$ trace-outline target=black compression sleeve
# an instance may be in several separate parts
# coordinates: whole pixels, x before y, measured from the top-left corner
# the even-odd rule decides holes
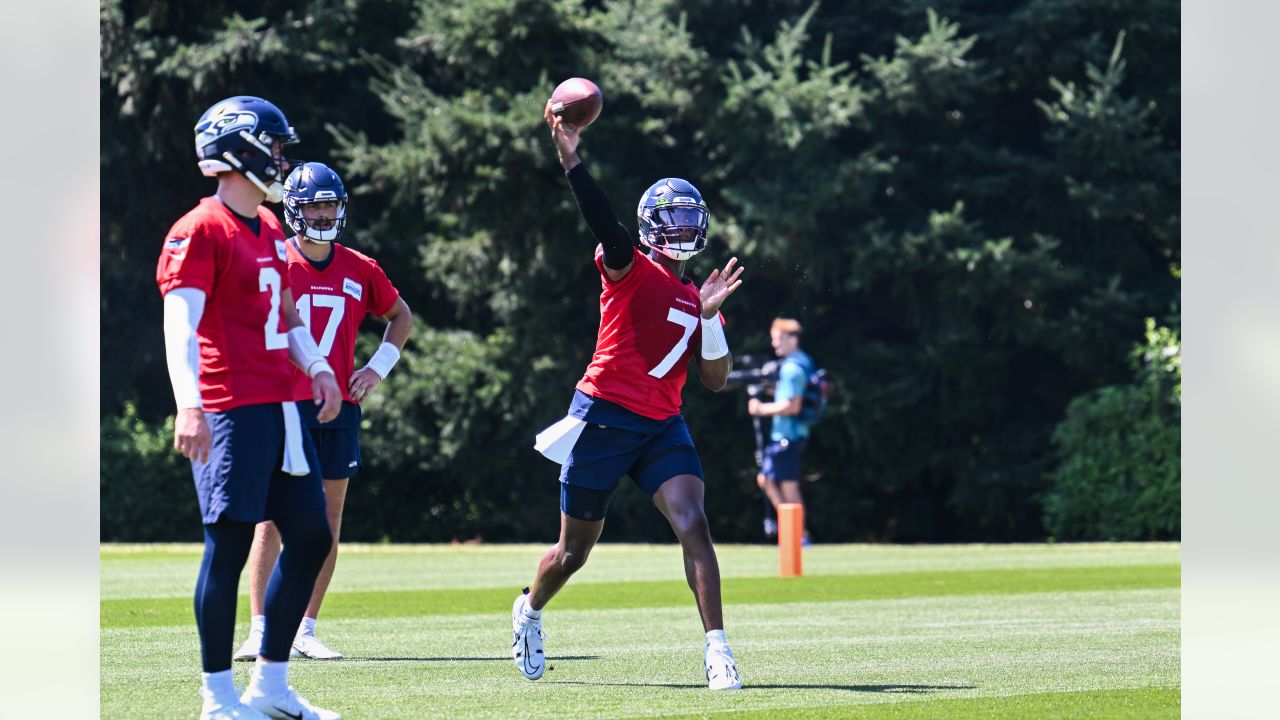
[[[617,219],[613,208],[607,196],[586,169],[584,164],[580,163],[566,174],[572,192],[589,229],[603,248],[605,266],[612,269],[622,269],[633,260],[633,245],[628,231]]]

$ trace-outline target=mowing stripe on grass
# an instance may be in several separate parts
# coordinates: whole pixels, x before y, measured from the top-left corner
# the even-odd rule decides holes
[[[1180,565],[1173,564],[1070,568],[891,573],[817,576],[794,578],[726,578],[722,587],[726,604],[762,604],[907,598],[912,597],[1167,588],[1180,586]],[[325,598],[326,617],[346,619],[448,615],[507,612],[517,589],[514,585],[502,588],[350,592],[330,593]],[[693,603],[688,585],[678,581],[639,581],[629,582],[569,584],[555,599],[556,609],[595,609],[681,606]],[[119,599],[101,601],[100,624],[101,628],[185,625],[193,622],[192,600],[185,598]],[[248,601],[242,597],[239,606],[240,622],[248,621]]]
[[[671,715],[658,716],[668,720],[691,720],[695,718],[723,718],[737,720],[792,718],[811,720],[930,720],[941,718],[949,720],[1023,720],[1028,717],[1043,720],[1087,719],[1092,720],[1146,720],[1150,718],[1177,718],[1180,712],[1180,688],[1141,688],[1133,689],[1043,693],[1022,695],[854,705],[815,706]],[[636,716],[650,719],[655,715]]]

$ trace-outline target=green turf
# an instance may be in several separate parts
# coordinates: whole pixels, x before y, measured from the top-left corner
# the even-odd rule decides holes
[[[819,708],[799,708],[785,711],[786,717],[810,720],[917,720],[929,718],[1000,720],[1048,720],[1102,717],[1124,720],[1146,720],[1150,718],[1177,718],[1180,712],[1180,693],[1177,689],[1147,688],[1138,690],[1048,693],[989,698],[941,700],[860,707],[843,706]],[[761,711],[728,712],[715,714],[699,713],[666,717],[670,720],[681,720],[697,718],[732,718],[736,720],[769,720],[780,715],[777,709]]]
[[[1124,567],[889,573],[848,576],[817,576],[794,578],[725,578],[721,587],[726,603],[780,604],[807,600],[827,601],[946,595],[1006,594],[1101,589],[1173,588],[1179,586],[1179,565],[1141,565]],[[470,614],[481,608],[492,608],[495,612],[510,604],[515,585],[493,589],[448,589],[353,592],[333,592],[326,597],[326,608],[338,616],[354,618]],[[639,581],[629,582],[572,584],[556,599],[556,609],[669,607],[687,605],[692,597],[685,581]],[[191,616],[191,599],[183,598],[105,600],[101,604],[102,627],[163,626],[183,623]],[[241,620],[247,621],[247,598],[241,598]]]
[[[515,590],[532,571],[542,547],[520,546],[355,548],[341,558],[334,593],[321,616],[321,634],[351,659],[336,663],[294,662],[292,681],[303,693],[354,718],[451,717],[777,717],[852,718],[1177,717],[1179,696],[1179,546],[1163,545],[877,547],[824,545],[806,553],[807,577],[786,580],[764,575],[776,568],[776,554],[759,547],[721,547],[727,625],[747,686],[743,693],[711,694],[701,685],[701,632],[690,594],[681,581],[678,548],[605,545],[547,612],[548,653],[555,668],[539,683],[523,681],[509,661],[509,606]],[[194,547],[105,547],[102,554],[101,684],[103,717],[194,717],[198,709],[198,649],[188,597],[199,554]],[[248,665],[236,665],[237,681],[244,683]]]

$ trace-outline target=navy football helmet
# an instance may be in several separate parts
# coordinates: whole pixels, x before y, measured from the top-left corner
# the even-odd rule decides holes
[[[293,169],[284,185],[284,209],[286,222],[294,232],[317,242],[330,242],[337,239],[344,229],[347,221],[346,210],[348,195],[340,177],[330,166],[317,162],[303,162]],[[303,206],[320,202],[337,202],[336,219],[329,228],[323,229],[311,226],[304,215]]]
[[[285,145],[298,142],[298,137],[281,111],[273,104],[261,98],[250,96],[235,96],[216,103],[203,114],[195,126],[195,147],[199,166],[206,177],[233,170],[240,173],[266,194],[267,200],[278,203],[282,200],[284,164],[273,155],[272,144],[277,141]]]
[[[706,236],[709,226],[709,211],[700,193],[692,183],[679,178],[662,178],[648,188],[640,200],[637,210],[640,241],[648,247],[674,260],[687,260],[702,251],[706,244]]]

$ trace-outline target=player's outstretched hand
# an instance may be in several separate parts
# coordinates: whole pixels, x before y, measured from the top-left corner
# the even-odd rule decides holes
[[[380,384],[382,379],[377,372],[367,366],[354,372],[350,378],[348,390],[353,401],[359,403],[376,387]]]
[[[333,374],[328,372],[321,372],[312,378],[313,397],[316,405],[320,407],[316,418],[322,423],[327,423],[336,418],[341,408],[342,398],[339,387]]]
[[[207,462],[212,443],[212,436],[210,428],[202,410],[198,408],[185,408],[179,410],[175,422],[175,435],[174,446],[176,450],[188,458],[202,463]]]
[[[580,162],[577,156],[576,151],[580,141],[580,129],[572,129],[564,124],[563,118],[552,112],[552,104],[549,99],[544,109],[544,118],[551,130],[552,138],[556,148],[558,158],[565,170],[570,170]]]
[[[735,256],[726,265],[723,270],[715,268],[700,288],[701,312],[703,318],[709,319],[715,316],[722,304],[742,283],[739,278],[744,268],[739,267],[733,270],[738,261]]]

